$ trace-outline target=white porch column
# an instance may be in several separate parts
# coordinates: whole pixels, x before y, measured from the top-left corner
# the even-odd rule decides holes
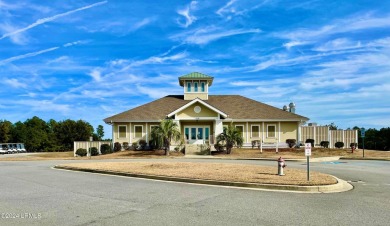
[[[129,124],[129,145],[132,145],[132,132],[131,134],[132,128],[131,129],[132,124],[131,121]]]
[[[146,121],[146,142],[148,146],[148,139],[149,135],[148,130],[148,124]]]
[[[281,124],[279,120],[278,125],[278,141],[276,142],[280,142],[280,136],[281,128]]]
[[[261,143],[264,143],[264,141],[265,135],[264,137],[265,130],[264,126],[265,126],[264,122],[262,122],[262,138]]]
[[[296,123],[298,124],[297,137],[297,144],[300,145],[301,141],[301,122]]]
[[[112,124],[112,142],[115,143],[115,133],[114,132],[115,126],[114,125],[116,124]]]
[[[222,133],[223,131],[223,124],[222,120],[215,120],[214,128],[215,136],[216,136]]]
[[[250,123],[246,122],[246,143],[250,143],[249,140],[249,124]]]

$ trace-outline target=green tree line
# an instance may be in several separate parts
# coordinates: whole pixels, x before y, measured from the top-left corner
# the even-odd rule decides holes
[[[34,117],[23,122],[19,121],[13,124],[9,121],[5,120],[0,120],[0,143],[24,143],[28,152],[46,151],[68,151],[73,150],[73,141],[88,141],[91,135],[94,140],[102,140],[104,133],[103,126],[99,124],[95,134],[94,129],[89,123],[82,120],[78,120],[76,121],[68,119],[63,121],[56,121],[52,119],[47,122],[35,116]]]
[[[374,129],[371,128],[366,130],[364,140],[364,147],[365,149],[378,150],[386,150],[386,151],[390,150],[390,127],[386,127],[388,128],[381,128],[380,130]],[[361,150],[363,147],[363,139],[361,135],[361,129],[363,128],[356,127],[352,128],[358,130],[358,146]]]

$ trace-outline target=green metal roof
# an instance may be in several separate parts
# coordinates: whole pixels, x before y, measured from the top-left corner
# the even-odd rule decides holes
[[[181,86],[183,86],[184,83],[182,82],[185,80],[193,80],[191,79],[198,80],[208,80],[209,82],[209,86],[211,86],[213,79],[213,78],[214,77],[210,76],[197,72],[193,72],[179,77],[179,81]]]

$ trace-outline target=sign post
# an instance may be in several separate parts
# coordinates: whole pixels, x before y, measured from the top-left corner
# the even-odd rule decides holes
[[[307,181],[311,180],[310,179],[310,166],[309,159],[311,155],[311,143],[305,143],[305,155],[307,158]]]
[[[364,145],[365,131],[365,129],[363,128],[361,129],[361,133],[363,148],[363,159],[365,157],[364,152],[364,148],[365,150]]]

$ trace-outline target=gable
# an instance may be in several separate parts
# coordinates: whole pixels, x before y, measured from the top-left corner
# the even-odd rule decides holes
[[[184,109],[176,113],[176,119],[196,118],[218,118],[219,116],[219,114],[215,111],[211,109],[203,104],[198,102],[197,102],[190,105]]]

